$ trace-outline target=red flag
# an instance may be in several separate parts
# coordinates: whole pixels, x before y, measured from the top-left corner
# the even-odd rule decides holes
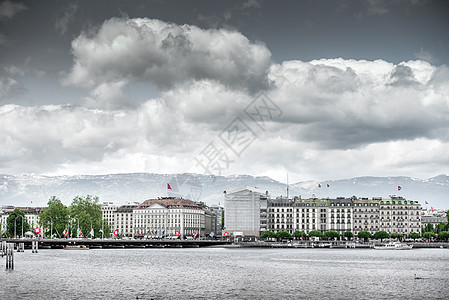
[[[179,236],[180,235],[179,231],[176,231],[175,234],[177,236]]]
[[[429,204],[426,200],[425,203],[425,204]]]
[[[431,208],[432,212],[434,209],[432,206]]]
[[[81,236],[82,234],[82,232],[80,228],[78,228],[78,236]]]
[[[321,184],[318,184],[318,187],[321,188]]]
[[[227,232],[225,232],[224,235],[226,237],[230,234]]]
[[[116,236],[118,235],[118,229],[116,229],[113,234]]]
[[[167,189],[172,190],[172,189],[169,183],[167,183]]]
[[[35,227],[37,228],[33,231],[38,234],[42,231],[41,230],[39,227]]]
[[[398,191],[402,190],[401,189],[401,186],[398,186]]]
[[[68,232],[67,228],[64,232],[64,236],[67,237],[69,232]]]

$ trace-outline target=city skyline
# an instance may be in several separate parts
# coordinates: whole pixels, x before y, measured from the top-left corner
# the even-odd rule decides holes
[[[15,175],[26,173],[53,175],[128,173],[141,172],[174,174],[188,172],[217,175],[244,174],[270,177],[283,182],[288,172],[291,182],[352,178],[360,176],[408,176],[422,179],[448,173],[449,83],[449,41],[445,37],[449,27],[449,9],[445,1],[328,1],[279,3],[251,0],[243,2],[207,1],[160,2],[156,1],[96,1],[92,3],[60,1],[0,1],[0,12],[0,140],[4,149],[0,157],[0,173]]]

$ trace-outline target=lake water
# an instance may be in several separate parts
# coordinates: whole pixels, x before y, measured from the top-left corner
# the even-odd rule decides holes
[[[15,270],[5,271],[5,257],[0,264],[0,299],[187,299],[349,299],[449,299],[449,249],[414,249],[410,251],[379,251],[368,249],[234,249],[216,248],[175,249],[94,249],[85,251],[51,250],[41,250],[36,255],[27,250],[23,253],[15,253]],[[421,278],[416,280],[414,273]]]

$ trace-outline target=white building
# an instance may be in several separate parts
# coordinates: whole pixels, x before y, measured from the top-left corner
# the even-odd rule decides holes
[[[118,235],[131,236],[133,233],[133,211],[138,205],[138,203],[132,203],[134,204],[129,204],[123,205],[119,207],[113,212],[114,218],[114,227],[112,227],[112,231],[118,230]]]
[[[146,200],[133,211],[134,216],[133,231],[134,236],[145,236],[154,238],[161,237],[176,237],[178,233],[181,238],[186,237],[190,237],[199,236],[203,236],[207,235],[211,232],[210,225],[206,226],[210,221],[210,216],[206,217],[206,211],[199,206],[198,204],[191,200],[172,197],[162,197],[164,198]]]
[[[105,221],[106,219],[111,228],[111,233],[110,231],[111,235],[115,229],[115,217],[114,213],[117,209],[118,207],[111,202],[103,202],[101,206],[102,212],[102,216]]]
[[[224,214],[225,212],[224,223],[225,231],[235,236],[241,235],[259,237],[261,232],[267,230],[267,212],[268,192],[260,189],[243,186],[245,187],[238,188],[224,192]]]
[[[420,233],[421,229],[421,205],[416,201],[407,200],[402,197],[396,196],[390,196],[390,199],[385,199],[379,200],[380,204],[380,221],[382,230],[388,232],[389,234],[396,233],[407,235],[412,232]]]

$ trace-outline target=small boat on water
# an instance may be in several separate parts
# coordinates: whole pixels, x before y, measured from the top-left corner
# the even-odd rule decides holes
[[[89,250],[89,247],[88,247],[84,245],[68,245],[64,247],[64,250]]]
[[[379,250],[411,250],[413,246],[413,245],[404,244],[400,242],[389,242],[389,243],[382,245],[374,246],[374,249]]]

